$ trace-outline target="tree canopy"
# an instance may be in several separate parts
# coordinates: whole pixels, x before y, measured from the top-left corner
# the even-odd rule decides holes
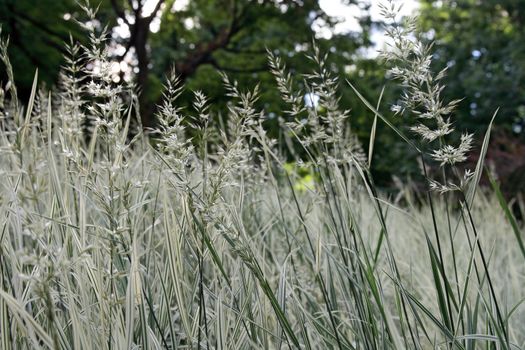
[[[509,0],[476,0],[446,1],[424,0],[421,3],[421,14],[420,19],[423,31],[429,40],[434,40],[435,57],[437,65],[448,68],[446,83],[446,98],[465,98],[460,105],[460,125],[471,130],[485,130],[495,110],[499,107],[498,120],[499,124],[520,133],[525,116],[525,42],[525,4],[519,1]]]
[[[457,111],[456,126],[461,130],[467,130],[481,135],[485,132],[492,117],[497,109],[496,127],[487,156],[487,161],[506,185],[504,189],[510,197],[525,186],[524,177],[525,162],[523,147],[524,143],[525,109],[525,2],[512,0],[472,0],[450,1],[421,0],[420,20],[423,35],[435,42],[433,47],[436,69],[448,67],[447,75],[444,80],[446,87],[443,97],[447,99],[462,99]]]
[[[97,15],[98,22],[93,24],[102,28],[107,23],[111,51],[116,67],[117,79],[134,78],[141,91],[141,103],[144,117],[143,122],[147,127],[153,123],[153,107],[161,95],[161,82],[173,66],[180,78],[198,89],[215,83],[209,77],[219,70],[231,73],[236,80],[268,83],[266,50],[270,49],[289,59],[292,66],[300,68],[308,65],[304,52],[310,51],[312,41],[316,36],[313,26],[314,22],[322,22],[327,31],[331,31],[338,20],[327,15],[316,0],[297,1],[293,0],[196,0],[183,2],[171,0],[105,0],[100,3]],[[34,1],[16,0],[0,0],[0,20],[4,27],[4,33],[11,37],[11,54],[15,63],[15,70],[22,88],[30,89],[33,72],[26,67],[39,67],[44,73],[43,78],[50,84],[56,81],[63,54],[63,43],[71,32],[76,40],[82,40],[82,33],[74,21],[87,21],[75,0],[43,0],[36,7]],[[317,39],[324,50],[332,50],[333,62],[341,73],[350,63],[358,48],[369,44],[370,19],[366,16],[362,16],[358,6],[366,10],[366,6],[353,0],[349,0],[355,5],[356,14],[360,19],[363,30],[359,32],[334,34],[329,40]]]
[[[285,107],[268,67],[268,51],[282,57],[299,88],[303,83],[302,74],[311,72],[316,66],[307,56],[312,50],[313,40],[321,51],[329,54],[327,61],[330,69],[340,80],[341,107],[351,110],[353,130],[367,148],[373,117],[343,80],[347,79],[355,84],[369,101],[376,102],[382,89],[387,85],[380,110],[387,114],[400,92],[386,83],[387,64],[374,57],[363,56],[363,49],[374,49],[370,36],[377,28],[370,16],[370,0],[343,0],[358,20],[361,29],[347,32],[335,32],[338,19],[327,15],[317,0],[113,0],[91,1],[91,6],[98,5],[96,20],[88,19],[77,0],[0,0],[0,19],[2,34],[10,37],[9,53],[14,66],[16,81],[22,97],[29,95],[35,71],[39,68],[39,79],[51,87],[57,83],[60,67],[64,63],[65,43],[71,41],[86,43],[86,34],[79,24],[94,26],[100,33],[106,26],[108,46],[116,82],[124,79],[135,83],[139,89],[142,123],[147,127],[155,125],[155,106],[161,101],[164,78],[173,68],[187,87],[185,100],[189,106],[193,91],[204,90],[219,115],[226,110],[227,98],[219,72],[225,72],[244,89],[259,84],[261,93],[258,106],[265,110],[265,125],[270,133],[277,133],[277,125]],[[455,118],[457,129],[483,133],[495,110],[500,107],[497,123],[505,136],[514,133],[516,139],[523,139],[525,123],[525,29],[524,23],[525,5],[513,0],[471,0],[451,1],[421,0],[419,21],[422,35],[429,41],[436,41],[433,47],[435,70],[448,67],[443,96],[446,100],[462,99]],[[379,184],[390,183],[393,168],[398,174],[416,176],[419,172],[418,165],[407,157],[400,161],[398,155],[407,153],[407,149],[386,126],[379,124],[374,155],[373,170]],[[517,148],[507,144],[509,156]],[[4,80],[5,71],[0,70],[0,80]],[[403,120],[393,119],[395,123],[402,124]]]

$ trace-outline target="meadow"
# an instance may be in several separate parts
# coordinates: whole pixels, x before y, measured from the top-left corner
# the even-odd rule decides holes
[[[396,64],[391,73],[406,91],[390,117],[382,115],[375,109],[381,98],[371,103],[359,94],[359,88],[333,77],[318,49],[311,54],[319,69],[304,75],[306,90],[298,90],[282,59],[269,53],[269,65],[288,110],[283,111],[283,140],[270,139],[262,125],[266,114],[255,108],[259,90],[242,91],[224,74],[224,87],[231,99],[227,116],[218,119],[204,92],[195,90],[193,106],[178,106],[177,99],[183,90],[175,72],[167,78],[156,130],[142,130],[134,87],[113,83],[103,36],[90,29],[91,46],[70,45],[59,88],[50,92],[39,88],[37,72],[30,101],[19,101],[4,40],[0,46],[0,55],[11,80],[0,96],[0,348],[7,349],[518,349],[525,347],[525,275],[523,229],[513,216],[493,178],[490,190],[477,185],[485,171],[483,157],[490,140],[490,128],[480,141],[454,130],[450,120],[456,101],[447,104],[440,99],[440,75],[430,71],[431,48],[415,40],[410,31],[394,25],[386,31],[394,43],[385,59]],[[420,194],[401,189],[396,197],[377,190],[371,172],[376,124],[385,122],[420,154],[422,171],[428,179],[427,189]],[[338,90],[342,85],[355,91],[375,119],[370,145],[361,145],[351,131],[351,114],[338,107]],[[421,116],[411,130],[400,130],[388,121],[404,112]],[[472,147],[481,147],[481,157],[476,168],[466,172],[460,165]],[[318,106],[304,105],[304,93],[319,95]],[[396,21],[395,8],[384,8],[385,18]],[[296,158],[290,163],[283,151],[283,143]],[[298,169],[309,173],[307,182]]]

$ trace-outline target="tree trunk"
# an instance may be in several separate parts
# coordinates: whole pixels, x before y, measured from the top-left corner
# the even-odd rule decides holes
[[[137,83],[139,90],[139,99],[141,120],[144,128],[154,127],[154,122],[152,105],[147,96],[150,58],[147,45],[149,32],[149,22],[148,18],[144,18],[138,17],[136,20],[135,28],[136,32],[134,37],[135,41],[133,46],[135,47],[138,63]]]

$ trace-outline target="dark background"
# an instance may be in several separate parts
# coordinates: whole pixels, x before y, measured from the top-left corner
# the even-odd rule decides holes
[[[338,19],[326,15],[316,0],[192,0],[182,7],[173,0],[151,0],[146,10],[144,0],[102,0],[94,24],[100,31],[107,24],[110,54],[115,64],[115,82],[134,81],[140,90],[142,121],[146,127],[155,125],[155,106],[161,98],[163,80],[172,66],[187,86],[187,92],[180,103],[190,105],[193,90],[202,90],[208,95],[217,114],[224,110],[227,101],[218,71],[223,71],[239,82],[240,88],[250,88],[260,82],[262,94],[258,103],[266,112],[266,128],[277,135],[277,121],[285,109],[268,68],[267,49],[281,57],[300,86],[302,74],[310,72],[314,65],[305,55],[311,52],[314,37],[322,52],[329,52],[329,67],[340,80],[341,106],[351,110],[352,128],[366,149],[373,117],[347,86],[345,78],[355,84],[367,99],[376,102],[383,86],[385,90],[381,112],[391,116],[390,108],[401,91],[385,76],[389,65],[366,53],[376,50],[371,34],[380,30],[382,24],[370,20],[368,1],[350,0],[345,1],[355,13],[361,27],[361,31],[331,34],[330,38],[320,37],[313,28],[321,23],[326,30],[332,31]],[[496,170],[506,192],[511,195],[525,188],[525,22],[525,1],[497,0],[432,1],[422,0],[419,5],[420,34],[424,40],[434,41],[434,71],[448,67],[444,99],[463,99],[454,117],[456,130],[474,132],[480,141],[494,112],[500,107],[488,156],[488,164]],[[9,51],[20,96],[23,102],[28,98],[35,72],[38,67],[40,83],[51,89],[57,84],[60,69],[67,54],[64,43],[72,41],[86,44],[87,36],[78,23],[86,23],[87,17],[74,0],[0,0],[0,21],[3,36],[10,39]],[[418,183],[420,172],[411,150],[384,126],[379,125],[372,169],[379,185],[387,189],[393,187],[393,176]],[[0,67],[0,80],[3,86],[7,81],[5,67]],[[406,124],[402,117],[391,117],[401,127]],[[468,162],[475,163],[475,153]]]

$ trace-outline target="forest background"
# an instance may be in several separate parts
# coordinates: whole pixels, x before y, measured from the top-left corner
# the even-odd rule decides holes
[[[217,119],[226,111],[227,98],[219,73],[226,72],[244,90],[260,84],[261,96],[257,103],[265,110],[265,128],[284,143],[285,135],[279,135],[279,123],[285,122],[283,103],[269,70],[267,56],[269,51],[282,57],[293,75],[299,77],[316,65],[308,57],[314,41],[328,57],[329,68],[342,81],[346,80],[360,87],[361,92],[369,101],[376,101],[384,88],[380,111],[390,113],[401,91],[389,82],[388,65],[378,57],[377,52],[389,44],[382,39],[382,24],[377,14],[377,1],[343,0],[100,0],[96,21],[89,21],[76,0],[39,0],[37,7],[34,0],[0,0],[0,19],[2,35],[10,39],[9,51],[20,96],[24,101],[30,96],[36,66],[39,72],[39,80],[51,89],[58,84],[60,70],[67,55],[65,43],[72,41],[86,44],[88,38],[82,26],[95,26],[100,31],[107,25],[109,49],[115,83],[126,81],[140,88],[141,119],[145,128],[155,126],[156,105],[162,99],[162,86],[166,76],[173,67],[187,88],[180,102],[190,105],[194,90],[206,90]],[[404,15],[417,14],[421,39],[434,42],[434,72],[446,67],[444,100],[461,99],[456,114],[457,130],[473,132],[480,141],[495,110],[499,108],[487,161],[502,181],[504,191],[511,196],[525,186],[525,3],[511,0],[477,0],[446,1],[404,1]],[[421,173],[412,150],[384,125],[378,125],[372,170],[379,186],[386,190],[394,189],[399,181],[417,186],[421,181]],[[374,117],[346,84],[340,84],[341,105],[351,112],[352,129],[363,145],[367,145]],[[7,82],[5,68],[0,67],[0,81]],[[405,115],[393,120],[400,125],[407,124],[401,119],[415,116]],[[304,97],[304,103],[315,103],[315,95]],[[477,161],[475,153],[469,160],[473,164]]]

